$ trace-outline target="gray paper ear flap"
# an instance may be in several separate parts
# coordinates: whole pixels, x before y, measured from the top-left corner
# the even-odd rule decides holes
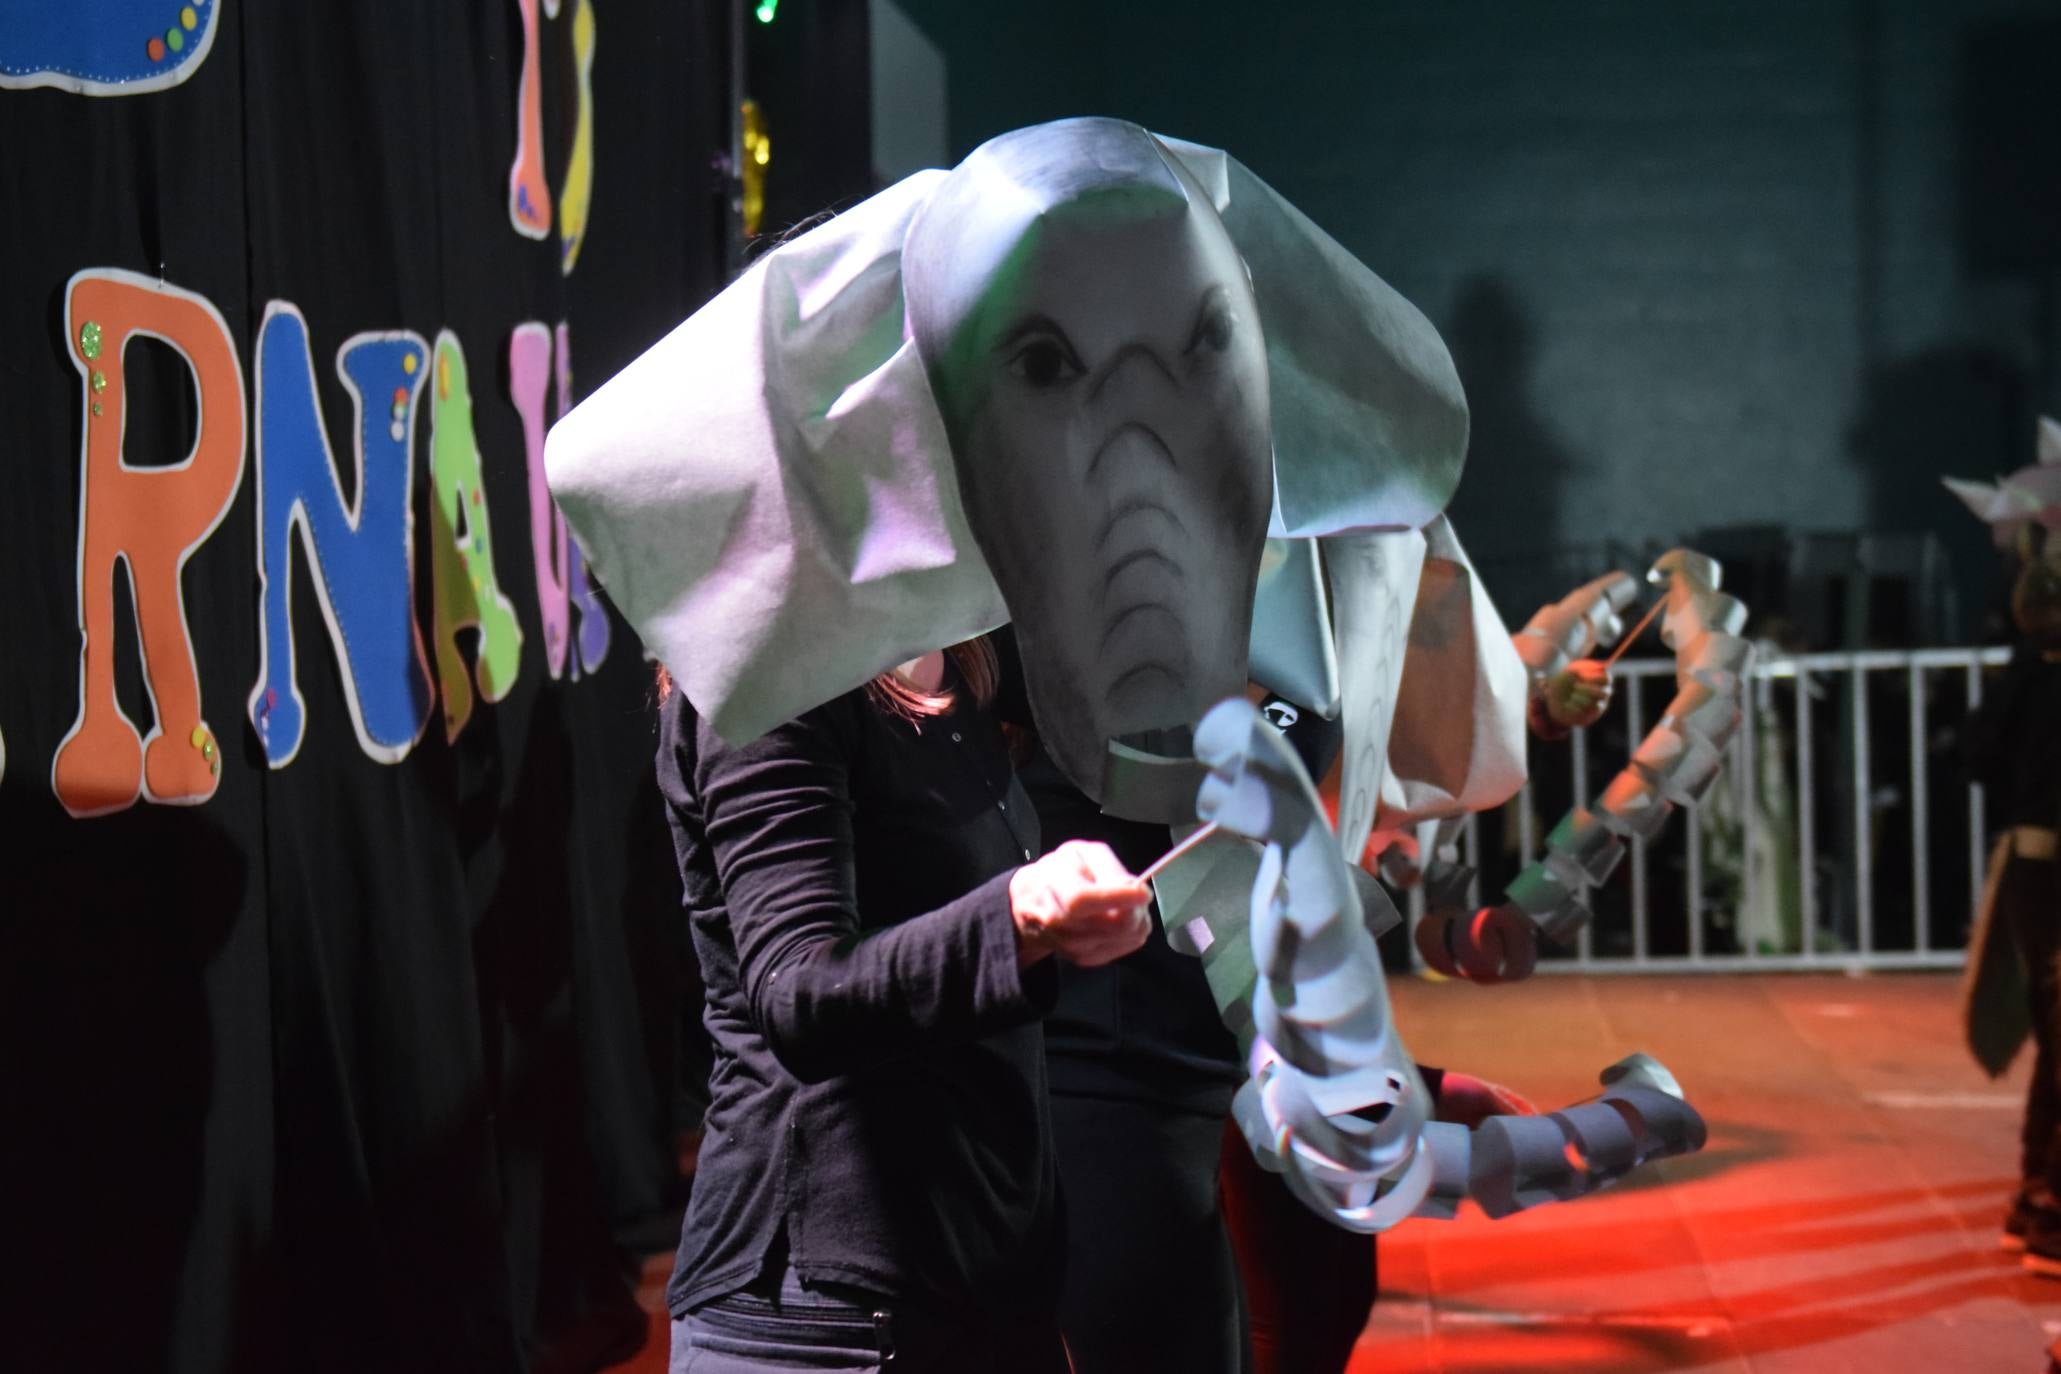
[[[1942,477],[1941,481],[1975,516],[1990,525],[1996,546],[2010,553],[2016,547],[2019,530],[2033,521],[2052,529],[2061,528],[2061,423],[2043,416],[2038,423],[2035,463],[1990,483]]]
[[[900,255],[908,224],[945,174],[930,171],[908,179],[775,250],[558,423],[546,443],[548,480],[589,560],[621,612],[717,731],[734,742],[749,739],[860,684],[893,664],[994,628],[1008,616],[966,524],[949,450],[921,362],[904,332]]]
[[[1328,598],[1316,539],[1268,539],[1261,561],[1249,638],[1248,671],[1251,679],[1276,694],[1327,719],[1336,719],[1340,704],[1339,669]]]
[[[1436,330],[1417,309],[1263,181],[1221,150],[1160,138],[1216,200],[1219,214],[1252,275],[1267,344],[1275,447],[1276,506],[1271,534],[1277,537],[1329,534],[1351,529],[1421,528],[1442,511],[1461,477],[1468,431],[1467,404],[1450,356]]]

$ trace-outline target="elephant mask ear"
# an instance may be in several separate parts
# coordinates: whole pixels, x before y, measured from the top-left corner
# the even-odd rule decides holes
[[[1266,342],[1271,382],[1276,494],[1272,533],[1275,537],[1325,535],[1351,530],[1422,528],[1442,512],[1460,480],[1468,436],[1467,404],[1454,366],[1440,335],[1422,313],[1257,176],[1220,150],[1162,137],[1161,141],[1215,198],[1220,217],[1251,272]]]
[[[857,686],[896,663],[993,628],[1007,619],[999,592],[967,527],[942,422],[904,323],[901,252],[908,225],[946,174],[928,171],[907,179],[776,249],[560,421],[546,443],[547,478],[572,530],[614,603],[697,709],[725,738],[741,742]]]
[[[2038,423],[2035,462],[1991,483],[1944,477],[1940,481],[1979,519],[1990,525],[1997,546],[2007,551],[2015,550],[2020,529],[2033,522],[2050,530],[2061,529],[2061,423],[2043,416]]]
[[[1268,688],[1343,720],[1346,744],[1339,831],[1348,853],[1357,853],[1368,835],[1387,776],[1391,719],[1426,547],[1424,528],[1450,539],[1440,518],[1460,479],[1470,426],[1466,402],[1452,359],[1437,331],[1415,307],[1247,168],[1220,150],[1161,139],[1210,193],[1252,277],[1266,343],[1271,395],[1276,499],[1269,533],[1278,540],[1263,576],[1252,632],[1252,672]],[[1488,648],[1500,625],[1487,608]],[[1466,608],[1479,618],[1487,603],[1476,595]]]

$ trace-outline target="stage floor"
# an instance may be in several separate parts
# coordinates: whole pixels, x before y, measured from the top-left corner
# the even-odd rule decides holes
[[[2017,1178],[2017,1139],[2030,1053],[2004,1082],[1987,1081],[1962,1047],[1954,976],[1888,975],[1863,978],[1770,975],[1709,978],[1542,978],[1514,989],[1411,982],[1396,987],[1397,1019],[1415,1056],[1509,1083],[1548,1107],[1594,1092],[1592,1072],[1620,1054],[1643,1048],[1673,1068],[1712,1126],[1702,1155],[1657,1166],[1668,1186],[1632,1184],[1577,1204],[1556,1206],[1504,1221],[1413,1222],[1381,1239],[1380,1297],[1352,1368],[1355,1374],[1486,1374],[1501,1370],[1626,1371],[2043,1371],[2045,1346],[2061,1329],[2061,1281],[2033,1278],[1996,1245],[2002,1208]]]
[[[1657,1166],[1669,1182],[1639,1179],[1596,1198],[1491,1224],[1476,1214],[1451,1223],[1413,1222],[1381,1238],[1380,1291],[1351,1374],[1476,1374],[1544,1370],[1607,1374],[1665,1370],[1829,1374],[1835,1371],[2040,1371],[2061,1325],[2061,1281],[2031,1278],[1997,1245],[1998,1223],[2017,1174],[2017,1139],[2029,1054],[2003,1082],[1986,1081],[1962,1047],[1952,975],[1861,977],[1768,975],[1712,978],[1543,978],[1509,989],[1404,981],[1395,986],[1398,1023],[1417,1058],[1504,1082],[1549,1107],[1592,1095],[1598,1068],[1642,1048],[1674,1068],[1713,1128],[1702,1155]],[[665,1324],[654,1315],[652,1344],[622,1374],[661,1374]],[[655,1309],[664,1262],[653,1265],[643,1297]]]

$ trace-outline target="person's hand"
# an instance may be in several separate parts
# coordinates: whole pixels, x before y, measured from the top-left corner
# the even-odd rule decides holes
[[[1079,840],[1066,842],[1042,858],[1015,871],[1008,885],[1021,965],[1026,967],[1051,953],[1088,968],[1105,964],[1139,949],[1150,932],[1150,886],[1132,875],[1104,843]]]
[[[1607,708],[1612,692],[1612,680],[1608,669],[1599,660],[1583,659],[1571,663],[1564,669],[1547,680],[1544,687],[1545,708],[1550,719],[1562,730],[1585,728],[1599,719]]]

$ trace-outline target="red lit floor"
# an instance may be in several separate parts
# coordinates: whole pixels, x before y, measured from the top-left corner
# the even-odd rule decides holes
[[[2027,1054],[2003,1083],[1986,1080],[1962,1049],[1953,976],[1773,977],[1540,979],[1514,989],[1408,983],[1396,988],[1397,1018],[1416,1056],[1510,1083],[1548,1107],[1592,1093],[1592,1072],[1619,1054],[1642,1048],[1671,1065],[1713,1128],[1702,1155],[1657,1166],[1668,1180],[1496,1222],[1412,1223],[1381,1240],[1381,1295],[1352,1367],[1355,1374],[1506,1371],[2044,1371],[2044,1347],[2061,1329],[2061,1282],[2030,1277],[1996,1243],[2002,1207],[2015,1182]]]
[[[1381,1238],[1380,1291],[1351,1374],[1478,1374],[1534,1369],[1599,1374],[1662,1370],[1835,1374],[1839,1371],[2045,1371],[2045,1346],[2061,1333],[2061,1281],[2033,1278],[1996,1245],[1999,1219],[2017,1175],[2017,1135],[2029,1056],[2002,1083],[1985,1080],[1962,1049],[1953,976],[1888,975],[1877,977],[1543,978],[1509,989],[1403,981],[1394,988],[1399,1025],[1417,1058],[1505,1082],[1549,1108],[1593,1094],[1595,1071],[1624,1053],[1643,1048],[1673,1067],[1712,1125],[1711,1141],[1701,1156],[1658,1166],[1668,1182],[1639,1181],[1598,1197],[1501,1221],[1413,1222]],[[620,1374],[663,1374],[665,1323],[654,1315],[652,1344]],[[652,1266],[644,1298],[655,1310],[665,1262]]]

